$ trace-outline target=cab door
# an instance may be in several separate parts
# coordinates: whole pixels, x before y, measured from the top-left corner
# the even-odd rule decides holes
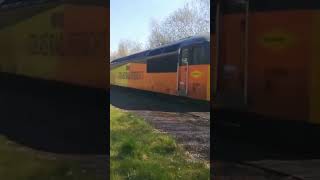
[[[177,79],[178,85],[177,84],[178,89],[178,95],[183,96],[187,96],[188,94],[188,82],[189,66],[191,58],[191,51],[192,51],[191,47],[183,47],[185,48],[181,48],[180,53],[178,64],[178,71],[177,69],[178,77]]]
[[[248,43],[248,0],[227,0],[222,2],[220,6],[218,30],[219,34],[218,47],[217,70],[217,83],[216,96],[215,100],[218,104],[222,104],[231,107],[242,107],[247,105],[247,87]]]

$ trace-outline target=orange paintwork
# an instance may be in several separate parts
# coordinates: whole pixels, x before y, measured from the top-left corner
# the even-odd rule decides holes
[[[209,90],[212,91],[214,91],[209,93],[210,94],[208,99],[210,99],[211,95],[211,94],[215,94],[217,90],[216,81],[217,83],[217,69],[216,64],[217,66],[216,55],[217,57],[216,52],[217,45],[216,40],[216,35],[213,33],[211,33],[211,41],[210,52],[211,56],[210,57],[211,66],[209,67],[212,69],[208,70],[211,72],[209,79],[209,81],[208,83],[213,87]],[[213,101],[212,99],[211,103]]]
[[[193,65],[189,67],[188,89],[188,96],[190,96],[192,98],[199,99],[203,99],[203,100],[207,99],[207,87],[211,85],[208,85],[208,77],[210,76],[210,72],[208,70],[208,65]]]
[[[248,83],[249,93],[252,95],[251,100],[252,105],[250,110],[260,113],[285,119],[298,120],[304,120],[308,119],[308,68],[310,61],[310,36],[305,30],[310,28],[310,12],[306,11],[289,11],[291,12],[257,13],[251,15],[250,22],[250,31],[249,42],[250,46],[249,59],[249,85]],[[277,44],[272,42],[272,38],[279,39]]]
[[[307,121],[316,124],[320,124],[320,116],[315,105],[319,103],[319,92],[315,92],[318,87],[319,73],[319,67],[315,66],[318,62],[320,41],[317,35],[320,21],[315,21],[316,17],[320,18],[320,12],[313,10],[288,10],[286,11],[250,12],[248,20],[248,87],[248,102],[247,111],[278,118],[286,120]],[[244,27],[241,21],[245,20],[244,14],[227,14],[222,16],[221,39],[221,63],[227,67],[225,70],[222,65],[219,70],[225,77],[219,77],[219,92],[235,97],[243,95],[244,66],[243,61],[244,45],[242,37],[244,37]],[[219,107],[226,107],[230,105],[225,102],[219,102]],[[313,39],[317,37],[317,41]]]
[[[124,72],[130,74],[129,76],[127,85],[123,86],[133,88],[139,89],[161,93],[173,95],[177,95],[177,73],[173,72],[167,73],[146,73],[146,64],[131,63],[123,66],[127,66],[125,71],[121,71],[111,70],[111,77],[112,81],[111,83],[119,81],[119,74]],[[207,77],[209,76],[208,65],[190,65],[189,68],[189,78],[188,97],[195,99],[208,100],[207,95],[207,89],[208,81]]]
[[[64,12],[64,47],[66,52],[71,53],[71,55],[62,56],[62,61],[60,61],[59,72],[60,80],[97,88],[106,88],[109,86],[108,79],[106,77],[109,67],[109,63],[106,62],[106,57],[108,57],[108,47],[109,37],[108,33],[109,29],[109,13],[107,7],[75,5],[66,5]],[[83,51],[87,51],[90,55],[83,55]],[[102,22],[108,22],[106,24]]]
[[[31,6],[24,6],[6,11],[1,13],[4,17],[6,15],[11,17],[1,23],[0,34],[0,46],[2,50],[0,61],[0,71],[2,72],[46,80],[58,81],[70,84],[95,88],[100,88],[104,89],[108,87],[108,75],[109,64],[107,60],[109,47],[109,8],[106,6],[94,5],[88,2],[87,4],[79,3],[63,3],[45,2],[41,5]]]

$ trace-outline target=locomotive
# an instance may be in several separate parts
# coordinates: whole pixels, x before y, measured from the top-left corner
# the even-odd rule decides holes
[[[186,38],[157,48],[144,51],[111,61],[110,84],[113,85],[137,89],[172,95],[187,97],[193,99],[208,101],[210,100],[210,35],[208,34]]]
[[[320,124],[320,50],[320,2],[315,0],[304,1],[300,0],[220,0],[215,2],[214,16],[215,22],[215,33],[216,38],[213,51],[215,55],[213,59],[214,72],[211,74],[214,78],[213,85],[213,109],[218,112],[224,110],[236,112],[253,114],[259,117],[269,117],[280,122],[316,125]]]

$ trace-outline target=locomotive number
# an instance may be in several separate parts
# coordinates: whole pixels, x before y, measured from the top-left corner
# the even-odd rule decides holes
[[[118,77],[120,79],[125,79],[136,80],[143,79],[143,72],[119,72]]]

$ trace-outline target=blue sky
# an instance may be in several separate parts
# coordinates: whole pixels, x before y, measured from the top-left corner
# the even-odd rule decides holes
[[[111,0],[110,5],[110,50],[113,51],[117,50],[118,44],[121,39],[127,39],[137,41],[143,43],[144,46],[149,36],[150,27],[150,23],[152,18],[157,19],[163,19],[169,15],[178,8],[182,7],[187,0]]]

